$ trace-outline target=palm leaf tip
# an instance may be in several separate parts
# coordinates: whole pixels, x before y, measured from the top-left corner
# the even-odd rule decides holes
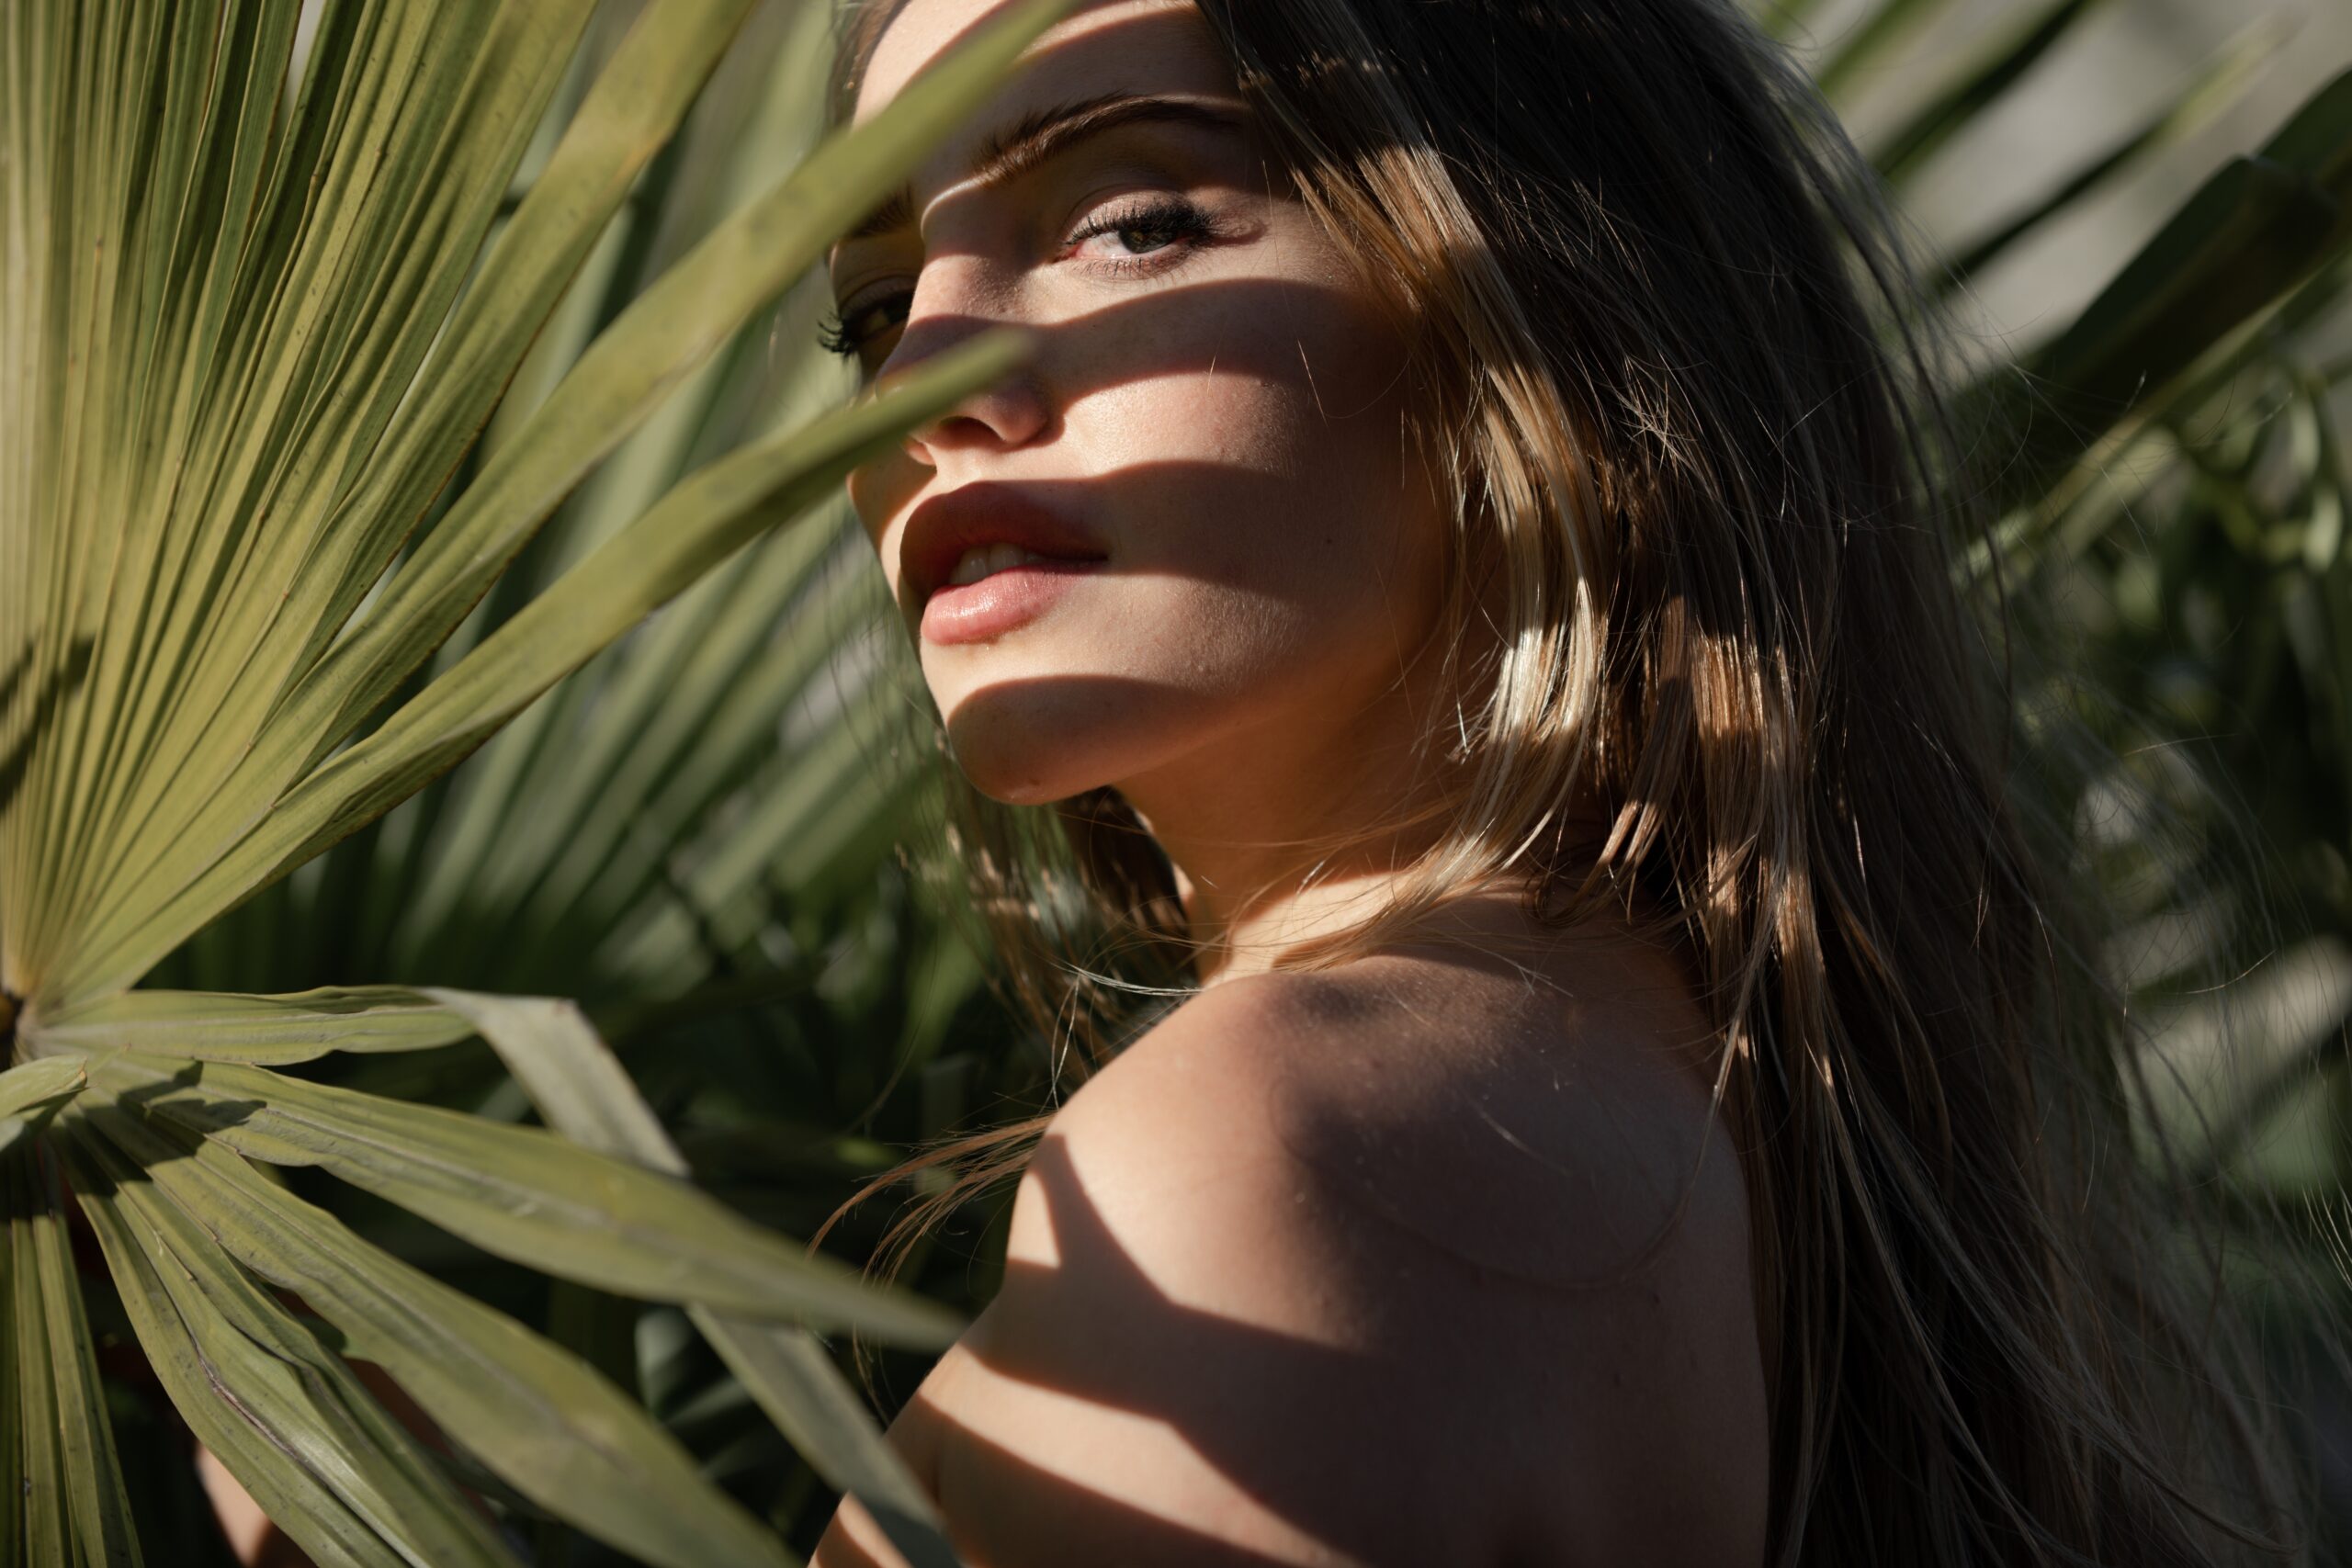
[[[0,1072],[0,1125],[32,1113],[35,1117],[55,1109],[57,1104],[79,1093],[87,1081],[86,1066],[78,1057],[58,1056],[28,1061]],[[13,1141],[13,1134],[0,1142]]]

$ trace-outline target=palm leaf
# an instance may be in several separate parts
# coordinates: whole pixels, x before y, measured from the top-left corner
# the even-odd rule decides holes
[[[2177,96],[2158,106],[2135,127],[1996,228],[1967,243],[1932,280],[1939,290],[1958,287],[1993,264],[2021,241],[2165,149],[2188,137],[2241,101],[2257,69],[2286,40],[2287,29],[2267,15],[2247,25]]]
[[[1834,100],[1893,52],[1951,8],[1951,0],[1883,0],[1867,10],[1812,70],[1816,88]],[[1818,0],[1805,0],[1802,6],[1783,2],[1772,12],[1785,34],[1794,29],[1817,7]]]
[[[144,1125],[122,1111],[107,1111],[92,1118],[111,1142],[132,1155],[156,1192],[202,1228],[238,1265],[299,1295],[390,1373],[444,1430],[458,1435],[485,1468],[528,1499],[644,1560],[679,1567],[783,1562],[780,1549],[741,1509],[703,1479],[675,1440],[584,1362],[460,1293],[363,1245],[325,1213],[273,1186],[220,1144]]]
[[[451,767],[531,700],[765,528],[800,510],[870,454],[1008,368],[1023,347],[1019,340],[991,333],[941,355],[894,389],[801,430],[746,447],[689,478],[627,533],[611,541],[376,729],[291,786],[223,855],[191,874],[173,898],[125,914],[118,936],[93,932],[86,960],[66,970],[57,990],[67,1000],[107,994],[153,965],[201,924],[381,814]]]
[[[2310,99],[2255,156],[2233,159],[2208,181],[2056,340],[1977,389],[1978,403],[2001,405],[2016,441],[1999,479],[2001,499],[2012,504],[2049,490],[2058,476],[2130,413],[2147,389],[2164,389],[2203,356],[2286,305],[2295,290],[2344,255],[2352,243],[2352,73],[2346,73]]]
[[[958,1327],[952,1315],[927,1303],[888,1297],[861,1285],[841,1265],[811,1257],[738,1219],[690,1186],[578,1146],[551,1134],[307,1082],[240,1066],[114,1052],[89,1061],[99,1099],[127,1104],[258,1161],[285,1166],[315,1166],[412,1210],[488,1250],[564,1278],[654,1300],[711,1303],[751,1316],[795,1317],[827,1326],[854,1326],[914,1344],[944,1344]]]
[[[846,468],[1006,369],[1021,344],[977,341],[837,412],[762,435],[650,491],[500,626],[435,669],[433,656],[571,492],[987,93],[1061,5],[1039,0],[978,31],[870,123],[839,135],[714,228],[577,350],[530,354],[746,17],[750,0],[651,0],[592,76],[573,71],[591,0],[493,6],[364,0],[324,7],[298,72],[295,0],[222,0],[196,7],[119,0],[82,8],[11,7],[0,22],[0,1098],[10,1216],[1,1353],[44,1374],[10,1412],[6,1446],[33,1485],[5,1514],[8,1549],[41,1562],[136,1560],[50,1172],[65,1159],[133,1329],[175,1404],[276,1520],[322,1562],[496,1563],[514,1560],[495,1523],[343,1366],[346,1348],[379,1358],[503,1488],[646,1561],[686,1564],[786,1560],[775,1538],[708,1485],[656,1423],[575,1358],[378,1249],[262,1176],[250,1160],[319,1166],[508,1255],[605,1286],[727,1311],[756,1333],[784,1314],[935,1345],[953,1314],[862,1282],[732,1214],[678,1179],[532,1130],[372,1097],[268,1071],[334,1053],[425,1054],[470,1032],[441,1001],[387,987],[335,986],[292,996],[126,989],[193,932],[420,790],[658,607],[834,487]],[[566,123],[508,209],[508,193],[560,92]],[[472,449],[526,361],[534,379],[490,446]],[[290,1313],[260,1282],[301,1291],[333,1327]]]
[[[699,1304],[691,1309],[695,1323],[761,1405],[833,1487],[857,1496],[913,1568],[954,1568],[942,1521],[924,1489],[888,1446],[825,1351],[804,1332]],[[447,995],[448,1004],[473,1022],[498,1051],[552,1125],[588,1145],[671,1173],[684,1174],[684,1162],[615,1057],[567,1003]]]
[[[86,1079],[86,1072],[81,1061],[61,1058],[23,1063],[0,1073],[0,1117],[16,1117],[37,1104],[77,1092]]]
[[[71,1165],[75,1186],[150,1359],[195,1433],[225,1462],[277,1524],[321,1563],[512,1563],[513,1557],[411,1436],[388,1416],[337,1356],[232,1263],[196,1220],[162,1196],[136,1152],[137,1128],[120,1111],[106,1111],[107,1123],[131,1135],[134,1149],[127,1152],[78,1120],[60,1145]]]
[[[2045,0],[2038,7],[2002,22],[1900,126],[1872,151],[1872,160],[1890,183],[1900,186],[2024,77],[2104,0]]]
[[[120,993],[48,1017],[40,1028],[44,1042],[80,1050],[162,1050],[197,1060],[215,1060],[277,1066],[311,1060],[330,1051],[359,1053],[426,1049],[463,1040],[471,1031],[463,1020],[402,987],[328,987],[291,996],[227,995],[152,989]],[[72,1070],[78,1081],[82,1066],[70,1057],[28,1064],[17,1072]]]
[[[8,1321],[13,1331],[0,1349],[8,1363],[15,1409],[0,1420],[11,1427],[21,1485],[6,1488],[21,1508],[21,1546],[31,1560],[65,1563],[73,1560],[60,1427],[38,1255],[42,1244],[37,1231],[55,1222],[46,1203],[34,1200],[30,1149],[20,1143],[0,1157],[0,1200],[5,1200],[8,1239]]]

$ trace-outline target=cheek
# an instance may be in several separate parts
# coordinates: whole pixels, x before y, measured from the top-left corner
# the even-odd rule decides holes
[[[1092,412],[1103,452],[1121,455],[1113,475],[1120,535],[1136,569],[1254,601],[1254,616],[1235,605],[1198,627],[1204,639],[1230,645],[1238,624],[1303,639],[1329,653],[1376,638],[1380,657],[1394,662],[1397,637],[1419,631],[1433,614],[1446,541],[1441,502],[1408,449],[1401,421],[1404,347],[1385,321],[1335,300],[1291,310],[1275,319],[1231,322],[1213,335],[1202,367],[1105,390]]]
[[[1318,747],[1360,744],[1363,715],[1396,696],[1397,672],[1437,623],[1448,522],[1405,439],[1405,344],[1369,304],[1333,290],[1292,283],[1221,296],[1242,302],[1155,314],[1155,333],[1092,340],[1060,364],[1059,427],[1045,446],[989,455],[991,468],[1094,519],[1110,538],[1114,569],[1031,630],[995,644],[948,648],[921,644],[922,661],[960,764],[984,792],[1014,803],[1053,799],[1138,776],[1182,754],[1248,769],[1277,751],[1300,767]],[[880,471],[853,480],[853,494],[867,522],[893,517],[907,501]]]

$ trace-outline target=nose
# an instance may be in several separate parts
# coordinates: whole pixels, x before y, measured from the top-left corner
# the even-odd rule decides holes
[[[1016,448],[1034,439],[1047,423],[1046,400],[1033,368],[1026,366],[968,395],[949,410],[910,431],[904,439],[904,450],[915,463],[934,470],[958,452],[981,452]]]
[[[1028,362],[989,385],[978,389],[944,412],[910,431],[903,440],[903,450],[915,463],[934,470],[955,453],[1015,448],[1036,437],[1049,423],[1049,404],[1039,367],[1039,344],[1034,344]],[[1020,324],[1020,311],[1008,308],[1012,294],[981,266],[933,264],[919,280],[915,298],[886,369],[896,376],[978,333],[999,325]]]

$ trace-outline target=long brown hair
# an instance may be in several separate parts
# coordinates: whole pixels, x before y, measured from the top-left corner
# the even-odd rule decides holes
[[[1284,967],[1328,967],[1371,951],[1464,888],[1513,878],[1546,919],[1577,919],[1604,900],[1657,910],[1693,963],[1724,1047],[1716,1093],[1747,1175],[1772,1410],[1773,1561],[1801,1564],[2195,1563],[2297,1559],[2296,1500],[2245,1338],[2209,1295],[2221,1260],[2159,1139],[2152,1162],[2133,1148],[2131,1106],[2143,1094],[2124,1003],[2102,979],[2067,825],[2038,818],[2018,734],[2005,604],[1963,603],[1951,574],[1956,542],[1983,526],[1941,387],[1950,378],[1901,233],[1829,111],[1789,62],[1724,0],[1198,0],[1296,191],[1414,328],[1425,450],[1455,485],[1447,632],[1458,650],[1479,592],[1495,588],[1501,649],[1459,731],[1471,765],[1442,839],[1373,917],[1281,956]],[[1021,810],[981,798],[949,765],[948,860],[962,869],[1014,1002],[1082,1066],[1182,996],[1192,956],[1170,868],[1114,791]],[[883,1179],[945,1161],[962,1179],[899,1220],[899,1240],[1025,1161],[1044,1116],[948,1143]],[[838,118],[895,4],[852,10],[833,82]],[[1570,807],[1598,805],[1609,827],[1598,845],[1567,837]]]

